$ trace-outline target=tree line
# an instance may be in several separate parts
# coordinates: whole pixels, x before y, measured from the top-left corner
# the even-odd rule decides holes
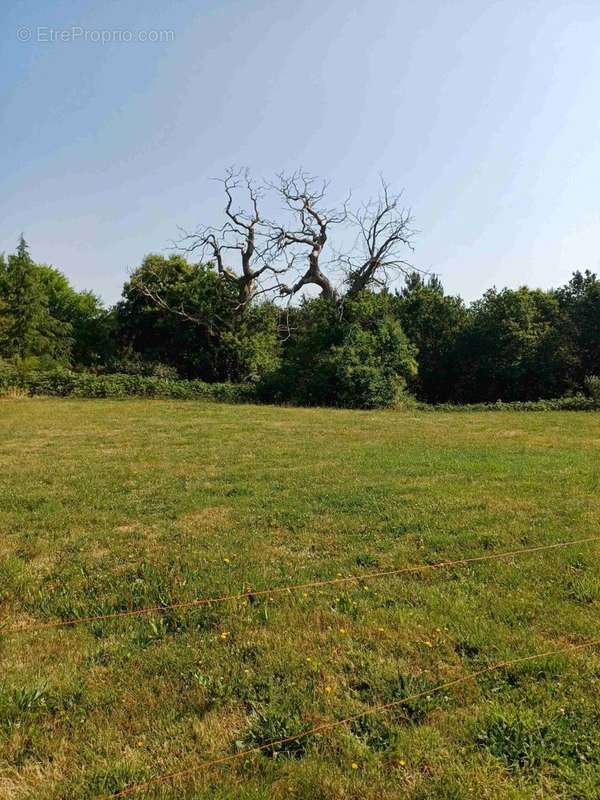
[[[354,208],[350,198],[338,206],[327,205],[327,185],[299,172],[258,187],[246,172],[230,170],[223,179],[224,213],[220,224],[182,233],[177,251],[169,255],[149,254],[125,282],[120,302],[107,309],[93,293],[76,291],[56,268],[34,262],[22,237],[14,254],[0,257],[0,359],[20,370],[73,369],[83,371],[148,375],[255,384],[259,396],[268,401],[355,407],[393,406],[406,391],[429,403],[468,403],[556,398],[582,391],[589,376],[600,375],[600,279],[590,271],[576,272],[565,286],[554,289],[491,289],[471,304],[445,292],[439,278],[421,273],[409,262],[414,234],[411,215],[383,181],[377,198]]]

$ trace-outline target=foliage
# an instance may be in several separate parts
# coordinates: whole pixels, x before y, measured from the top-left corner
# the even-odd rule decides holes
[[[99,398],[155,397],[182,399],[207,399],[229,402],[249,402],[255,399],[255,390],[251,384],[209,383],[201,381],[176,379],[167,377],[147,376],[115,373],[105,374],[78,373],[62,369],[23,372],[11,367],[4,367],[0,372],[0,393],[9,393],[15,389],[31,395],[66,397]]]
[[[106,366],[106,372],[111,373],[120,373],[124,374],[176,379],[178,378],[178,373],[176,368],[163,363],[143,359],[141,355],[134,351],[124,351],[116,357],[111,359]]]
[[[445,295],[441,282],[434,276],[426,281],[416,272],[407,277],[406,284],[398,295],[397,312],[403,328],[418,352],[418,371],[410,381],[410,388],[421,399],[431,403],[440,403],[452,399],[454,389],[463,370],[458,348],[458,341],[467,324],[468,315],[462,299]]]
[[[330,294],[288,305],[260,301],[260,269],[257,261],[248,275],[230,272],[224,259],[230,248],[245,257],[245,247],[253,248],[251,231],[236,214],[239,239],[211,250],[212,232],[205,230],[204,247],[216,262],[191,263],[181,255],[148,255],[126,283],[120,303],[107,310],[93,293],[74,289],[63,274],[51,266],[34,262],[22,237],[16,253],[0,259],[0,356],[18,376],[22,390],[35,391],[43,385],[55,392],[57,368],[106,376],[103,383],[78,377],[76,391],[86,394],[203,394],[183,388],[153,388],[106,377],[113,374],[161,379],[256,385],[256,397],[265,401],[368,409],[406,405],[412,399],[445,407],[472,406],[486,410],[596,409],[600,368],[600,280],[592,272],[576,272],[566,286],[550,291],[528,288],[491,290],[470,305],[445,292],[439,278],[410,273],[399,292],[373,291],[379,281],[368,279],[369,289],[358,291],[356,281],[342,294],[330,284]],[[232,173],[228,187],[234,194],[245,182]],[[265,232],[257,219],[255,234],[260,238]],[[44,383],[41,372],[54,373]],[[387,197],[395,214],[395,199]],[[318,269],[310,279],[309,284],[318,279]],[[281,292],[295,291],[281,284]],[[370,270],[368,259],[360,268]]]
[[[499,400],[533,400],[558,397],[576,387],[573,374],[576,363],[576,354],[572,343],[567,334],[567,321],[558,301],[551,293],[523,287],[517,290],[490,290],[470,308],[467,324],[457,344],[461,373],[456,383],[454,399],[463,402],[493,402]]]
[[[449,403],[433,405],[419,404],[417,405],[422,410],[457,412],[488,412],[499,411],[522,412],[567,411],[595,411],[600,410],[600,399],[579,393],[574,395],[568,395],[564,397],[544,400],[520,401],[498,401],[490,403],[453,404]]]
[[[577,353],[577,377],[580,382],[586,375],[600,375],[600,281],[597,276],[589,271],[581,272],[577,270],[567,285],[557,290],[556,295],[561,308],[567,316],[569,323],[569,332],[575,349]]]
[[[22,236],[16,254],[0,261],[0,357],[31,366],[34,362],[40,368],[74,364],[87,367],[96,367],[106,362],[111,353],[114,315],[104,309],[97,297],[90,292],[79,292],[72,288],[63,274],[52,267],[34,263]]]
[[[336,303],[321,298],[306,302],[294,317],[293,323],[295,327],[285,353],[284,362],[279,372],[268,377],[260,388],[262,397],[308,405],[329,405],[360,408],[375,408],[392,406],[400,400],[408,378],[416,373],[415,352],[393,312],[393,299],[388,295],[363,292],[355,298],[347,299],[341,310]]]
[[[600,405],[600,376],[588,376],[584,382],[586,391],[589,397]]]
[[[85,367],[98,367],[106,363],[112,353],[115,323],[114,314],[104,309],[99,298],[90,291],[76,291],[61,272],[48,265],[37,265],[39,280],[48,299],[48,308],[51,315],[70,329],[72,341],[70,360],[72,364]]]
[[[268,305],[254,305],[243,314],[237,314],[238,296],[236,286],[221,279],[212,264],[190,264],[180,255],[169,256],[149,255],[124,286],[122,302],[116,307],[120,336],[124,345],[145,360],[167,364],[175,368],[181,376],[212,381],[254,381],[277,365],[280,347],[275,309]],[[158,303],[152,297],[160,297],[162,302]]]
[[[52,314],[48,294],[45,289],[39,270],[30,257],[25,240],[21,237],[16,253],[9,256],[7,261],[3,266],[1,283],[2,295],[0,332],[2,337],[0,341],[0,355],[5,358],[25,359],[32,357],[43,358],[50,362],[68,363],[72,341],[72,328],[69,323],[60,319]]]

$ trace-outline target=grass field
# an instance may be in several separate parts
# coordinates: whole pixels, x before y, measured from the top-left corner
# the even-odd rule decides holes
[[[0,618],[5,626],[21,625],[397,567],[460,558],[600,534],[600,413],[516,413],[354,412],[153,401],[0,400]],[[445,569],[199,608],[20,634],[0,634],[0,798],[99,798],[144,780],[342,718],[475,672],[486,665],[600,637],[600,543]],[[137,792],[131,797],[335,800],[339,799],[596,798],[600,796],[600,647],[524,663],[305,739]]]

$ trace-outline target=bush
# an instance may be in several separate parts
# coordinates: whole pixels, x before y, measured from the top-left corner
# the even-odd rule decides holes
[[[51,370],[28,369],[22,364],[16,365],[0,358],[0,396],[14,393],[35,396],[94,398],[125,398],[129,397],[187,399],[205,400],[230,403],[268,401],[280,402],[289,399],[281,384],[281,371],[274,375],[270,387],[265,380],[258,387],[254,384],[218,383],[119,373],[93,374],[56,368]],[[309,391],[309,380],[325,379],[321,387],[334,393],[335,403],[322,401],[323,405],[372,408],[404,402],[424,411],[434,410],[452,412],[509,411],[523,412],[556,411],[589,411],[600,410],[600,400],[597,387],[600,382],[598,378],[589,378],[586,383],[589,397],[582,394],[549,400],[504,402],[463,405],[442,404],[432,405],[418,403],[407,395],[401,395],[402,381],[393,382],[395,378],[357,357],[353,346],[334,348],[320,360],[315,368],[315,374],[306,376],[304,405],[315,405],[316,391]],[[299,390],[293,402],[301,402]]]
[[[20,379],[18,372],[15,366],[7,360],[0,358],[0,394],[4,394],[19,389]]]
[[[58,370],[20,374],[13,368],[0,365],[0,392],[4,393],[19,390],[33,396],[76,397],[85,398],[123,398],[130,397],[188,399],[200,399],[230,402],[252,402],[255,398],[254,386],[247,384],[217,383],[211,384],[195,380],[183,380],[150,376],[131,375],[119,373],[99,375],[88,373],[78,373],[67,370]]]
[[[494,403],[479,403],[459,405],[447,404],[432,405],[418,404],[422,410],[432,410],[454,412],[509,411],[523,412],[558,411],[591,411],[600,410],[600,401],[580,394],[553,399],[532,401],[516,401],[510,402],[498,401]]]
[[[134,353],[110,362],[106,371],[113,374],[115,373],[122,374],[173,379],[178,379],[178,373],[175,367],[156,361],[144,361],[139,354]]]
[[[334,303],[321,299],[309,301],[295,315],[294,330],[281,368],[264,379],[259,386],[259,394],[264,400],[274,402],[289,401],[301,405],[337,406],[351,408],[381,408],[394,406],[402,398],[407,378],[416,372],[415,352],[394,315],[390,295],[365,293],[350,301],[346,301],[342,310]]]
[[[586,392],[589,397],[600,405],[600,376],[588,376],[585,380],[585,384],[584,382]]]

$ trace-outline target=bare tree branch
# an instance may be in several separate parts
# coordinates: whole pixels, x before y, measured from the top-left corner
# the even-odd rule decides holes
[[[272,233],[270,225],[263,220],[259,208],[264,189],[254,183],[248,171],[229,168],[221,181],[226,198],[224,212],[226,219],[220,228],[204,227],[190,234],[185,234],[181,241],[186,252],[199,252],[203,258],[208,254],[215,264],[220,275],[237,285],[240,311],[248,306],[256,294],[259,280],[265,273],[280,274],[283,270],[277,267],[271,241]],[[240,268],[239,272],[227,264],[228,253],[238,252]],[[236,199],[240,194],[244,195],[247,207],[236,207]]]
[[[322,296],[336,302],[343,314],[343,298],[354,296],[362,290],[388,286],[396,274],[416,270],[406,259],[406,252],[412,250],[413,231],[411,212],[401,207],[401,194],[393,194],[382,178],[379,196],[352,212],[348,210],[350,197],[337,207],[327,207],[328,184],[300,170],[290,174],[279,173],[274,182],[261,185],[254,182],[247,170],[230,168],[220,181],[224,194],[223,220],[220,227],[210,226],[200,227],[190,233],[183,231],[177,247],[185,252],[198,254],[201,262],[211,261],[222,280],[230,286],[231,319],[227,322],[215,318],[210,320],[182,305],[173,306],[161,292],[161,280],[137,281],[137,290],[154,304],[212,332],[220,327],[233,325],[233,319],[242,315],[255,299],[280,297],[283,315],[303,288],[312,285],[319,287]],[[264,216],[262,208],[267,190],[272,190],[288,214],[287,222],[275,222]],[[356,232],[354,245],[346,252],[337,252],[332,248],[333,233],[348,222]],[[346,275],[342,285],[337,285],[333,276],[341,267]]]
[[[292,212],[296,226],[287,228],[272,223],[273,239],[279,252],[284,253],[291,248],[295,259],[302,248],[306,248],[305,255],[309,265],[305,271],[292,286],[282,285],[280,289],[282,295],[294,295],[303,287],[309,284],[317,285],[321,290],[321,296],[337,301],[338,294],[331,280],[321,269],[321,256],[328,240],[329,230],[332,226],[343,223],[347,217],[347,202],[339,209],[325,209],[324,202],[327,186],[325,181],[318,183],[315,178],[299,170],[290,176],[279,174],[277,183],[271,185],[283,200],[286,207]]]
[[[227,326],[228,322],[215,314],[209,317],[206,317],[197,312],[191,312],[187,310],[183,302],[177,305],[170,304],[162,294],[147,281],[142,280],[138,277],[133,277],[132,284],[138,293],[151,301],[157,307],[167,311],[188,321],[202,328],[211,336],[216,334],[216,329],[214,325]],[[157,273],[150,271],[150,275],[160,283],[161,278]]]
[[[346,272],[347,296],[353,296],[361,291],[374,286],[386,287],[397,273],[405,273],[416,270],[404,257],[404,251],[413,249],[412,240],[416,231],[411,227],[413,221],[410,210],[403,209],[400,204],[401,194],[394,194],[390,192],[388,185],[382,177],[380,192],[376,200],[371,200],[349,215],[350,221],[358,230],[355,252],[337,257]]]

